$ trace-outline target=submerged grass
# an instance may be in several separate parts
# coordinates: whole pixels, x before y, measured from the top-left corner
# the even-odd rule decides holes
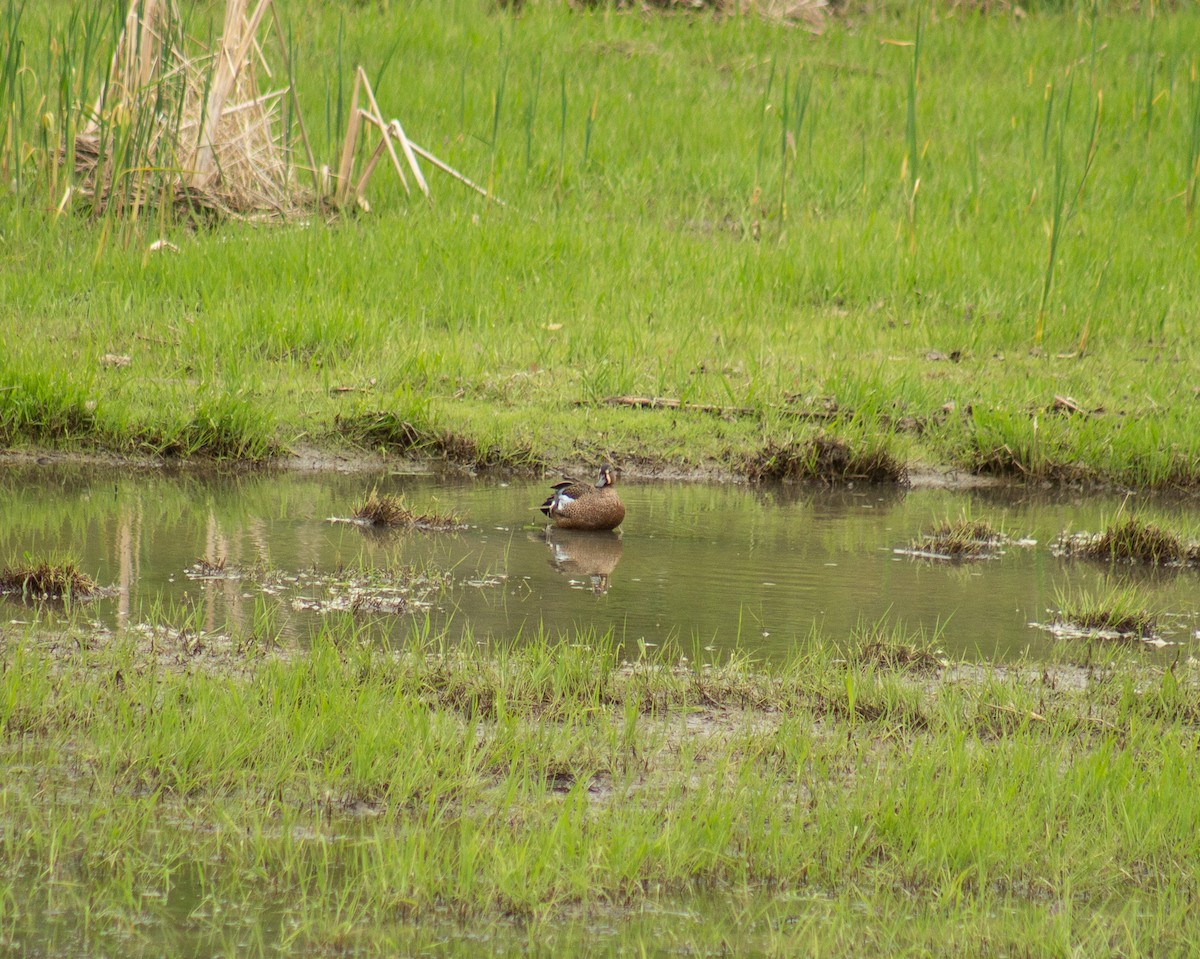
[[[387,650],[360,622],[338,620],[304,651],[265,641],[242,642],[237,673],[200,651],[178,666],[154,653],[147,638],[0,634],[0,838],[6,894],[24,905],[0,912],[0,942],[79,944],[118,930],[148,952],[184,930],[206,948],[237,928],[243,953],[394,947],[420,929],[463,921],[466,932],[517,917],[538,937],[560,935],[571,916],[622,919],[674,901],[722,916],[704,903],[819,902],[776,927],[775,950],[797,942],[847,955],[868,941],[948,957],[974,936],[1019,952],[1043,948],[1049,904],[1071,909],[1075,921],[1053,932],[1064,951],[1100,949],[1104,942],[1185,942],[1196,933],[1192,857],[1200,686],[1192,669],[1162,672],[1117,658],[1087,669],[955,667],[927,657],[928,640],[868,627],[840,647],[818,641],[784,663],[683,661],[677,651],[625,663],[609,637],[532,635],[505,642],[453,643],[418,629],[408,644]],[[647,934],[679,936],[678,919],[663,918]]]

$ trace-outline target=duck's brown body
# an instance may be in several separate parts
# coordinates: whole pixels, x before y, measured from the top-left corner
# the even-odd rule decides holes
[[[555,485],[552,494],[540,507],[542,512],[553,521],[557,527],[565,529],[600,531],[612,530],[621,524],[625,515],[625,508],[614,488],[615,480],[612,470],[607,466],[601,468],[598,483],[594,486],[571,479]]]

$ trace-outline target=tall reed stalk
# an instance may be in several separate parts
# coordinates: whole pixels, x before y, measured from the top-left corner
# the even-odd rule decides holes
[[[902,173],[906,186],[908,230],[911,254],[917,250],[917,198],[920,185],[920,150],[918,140],[916,105],[920,75],[920,60],[924,30],[923,7],[917,4],[915,39],[913,46],[913,56],[909,76],[906,123],[906,150]]]
[[[585,135],[583,157],[583,166],[586,170],[589,164],[590,146],[598,111],[599,91],[598,89],[594,96],[593,102],[587,116],[585,126]]]
[[[542,61],[540,55],[535,62],[532,72],[531,81],[531,92],[526,106],[525,125],[525,170],[527,175],[532,167],[532,145],[541,85]]]
[[[1051,193],[1051,215],[1048,231],[1048,248],[1035,331],[1035,342],[1041,344],[1044,335],[1046,310],[1053,287],[1060,242],[1066,226],[1076,213],[1089,175],[1092,169],[1097,151],[1103,100],[1102,91],[1097,91],[1095,107],[1092,113],[1087,147],[1081,171],[1073,190],[1069,187],[1071,178],[1065,143],[1069,124],[1073,87],[1069,84],[1059,120],[1055,140],[1054,165]]]
[[[23,145],[21,139],[24,122],[24,92],[21,79],[24,44],[21,38],[20,26],[25,7],[24,1],[8,0],[5,12],[5,20],[3,60],[0,64],[0,109],[4,110],[0,123],[0,174],[5,181],[13,179],[19,191],[21,181],[21,166]]]
[[[781,112],[781,137],[780,141],[781,163],[779,206],[779,215],[781,222],[786,219],[786,196],[788,176],[788,155],[796,155],[796,146],[807,114],[813,80],[809,74],[803,73],[797,77],[794,88],[790,88],[788,72],[785,70],[783,89],[783,108]]]
[[[769,125],[765,122],[767,114],[770,109],[770,97],[773,87],[777,64],[776,56],[772,56],[766,84],[759,111],[760,132],[755,177],[755,188],[759,187],[762,181],[762,170],[768,136]]]
[[[557,185],[560,190],[564,179],[565,157],[565,148],[568,110],[568,102],[565,66],[560,75],[560,97],[561,101],[560,120],[560,143]]]
[[[1193,223],[1198,179],[1200,175],[1200,76],[1197,72],[1197,66],[1194,61],[1190,70],[1188,86],[1188,110],[1187,114],[1188,132],[1186,140],[1186,174],[1185,207],[1189,229]]]

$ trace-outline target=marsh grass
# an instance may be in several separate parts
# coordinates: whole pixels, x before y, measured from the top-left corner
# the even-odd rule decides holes
[[[1020,479],[1190,487],[1200,483],[1200,413],[1178,398],[1179,371],[1197,365],[1187,310],[1200,297],[1186,207],[1196,162],[1191,70],[1198,30],[1187,10],[1042,5],[1029,18],[922,13],[919,50],[910,45],[916,10],[885,8],[831,21],[821,38],[754,16],[641,16],[633,6],[586,11],[555,3],[528,4],[519,17],[489,14],[485,4],[412,5],[402,26],[377,4],[283,6],[292,34],[304,114],[329,118],[312,145],[320,163],[334,157],[357,63],[375,79],[382,107],[457,168],[490,181],[507,208],[447,188],[429,208],[380,176],[372,181],[371,215],[272,231],[231,224],[195,230],[141,215],[136,222],[55,215],[69,176],[52,183],[45,159],[73,137],[110,61],[111,7],[54,2],[0,7],[0,106],[7,132],[0,170],[17,195],[0,210],[0,229],[14,252],[0,306],[40,335],[9,334],[0,366],[0,432],[5,442],[97,446],[125,453],[265,459],[283,451],[364,445],[481,468],[530,469],[593,455],[654,469],[786,474],[807,457],[787,452],[789,396],[831,396],[848,413],[821,422],[824,433],[857,449],[886,448],[903,468],[950,467]],[[651,416],[597,406],[611,396],[670,397],[681,407]],[[1043,416],[1058,393],[1076,397],[1088,416]],[[205,36],[215,8],[192,7],[191,32]],[[411,56],[426,64],[398,81],[394,66]],[[131,358],[121,369],[96,363],[107,354]]]
[[[985,520],[972,518],[965,512],[956,520],[942,520],[931,529],[921,531],[920,535],[910,543],[907,551],[941,557],[954,558],[981,558],[993,555],[1009,540],[1008,536]]]
[[[1153,606],[1145,589],[1135,585],[1110,582],[1095,589],[1083,588],[1055,588],[1055,602],[1058,610],[1055,621],[1059,625],[1097,635],[1114,634],[1121,637],[1146,638],[1152,636],[1162,613]]]
[[[509,447],[498,444],[482,443],[464,434],[440,428],[431,421],[427,412],[421,412],[411,421],[392,412],[368,411],[336,417],[335,424],[338,432],[358,445],[413,455],[442,458],[448,461],[478,468],[498,468],[535,473],[543,467],[542,460],[532,448],[519,444]]]
[[[1200,544],[1186,541],[1176,533],[1136,515],[1127,515],[1108,524],[1102,533],[1094,534],[1062,534],[1055,545],[1058,553],[1114,563],[1131,563],[1155,566],[1172,565],[1193,565],[1200,561]]]
[[[827,435],[817,435],[804,442],[771,440],[758,452],[747,458],[742,468],[744,474],[755,481],[774,480],[795,480],[839,483],[853,481],[901,483],[907,476],[905,467],[884,448],[859,448],[840,438]]]
[[[945,932],[966,929],[1032,951],[1045,927],[995,920],[1014,911],[1044,915],[1046,901],[1069,903],[1075,919],[1063,942],[1089,945],[1094,919],[1112,936],[1113,901],[1142,904],[1117,913],[1123,937],[1187,940],[1195,927],[1190,851],[1198,806],[1192,726],[1200,717],[1200,691],[1193,670],[1160,671],[1117,658],[1077,671],[1031,664],[967,669],[928,660],[928,638],[868,626],[843,649],[820,641],[774,665],[745,656],[684,661],[675,649],[625,662],[610,636],[530,634],[505,641],[455,642],[416,627],[410,641],[387,648],[363,620],[334,618],[309,648],[246,642],[243,657],[162,656],[148,636],[0,635],[0,728],[5,738],[0,844],[9,867],[4,880],[24,907],[3,913],[0,935],[29,944],[135,929],[134,949],[184,930],[210,944],[237,927],[245,952],[277,948],[267,911],[276,910],[292,952],[392,945],[431,922],[464,922],[464,934],[517,918],[539,938],[565,934],[561,922],[582,914],[612,922],[670,900],[710,911],[708,900],[819,898],[819,921],[799,917],[805,942],[832,949],[852,921],[856,942],[925,943],[930,954],[947,955]],[[657,935],[703,936],[662,919]],[[1054,844],[1044,841],[1047,816],[1057,824]]]
[[[95,439],[98,431],[94,405],[88,398],[89,381],[79,381],[52,371],[20,371],[5,363],[0,369],[0,437],[7,444],[21,438],[42,442],[85,441]]]
[[[443,531],[461,529],[465,526],[460,517],[452,512],[439,512],[435,511],[418,513],[406,504],[402,498],[389,494],[380,494],[374,489],[367,498],[353,510],[354,517],[375,526],[384,527]]]
[[[81,570],[73,559],[67,558],[63,559],[35,560],[27,555],[23,560],[9,563],[0,569],[0,592],[19,593],[23,598],[40,599],[84,599],[96,593],[99,587],[95,580]]]

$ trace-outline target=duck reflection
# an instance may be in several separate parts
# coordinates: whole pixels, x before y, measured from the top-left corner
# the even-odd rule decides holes
[[[568,577],[588,577],[592,591],[597,595],[606,594],[609,588],[611,574],[621,558],[623,547],[621,538],[617,533],[608,531],[602,532],[571,530],[547,527],[544,533],[544,540],[551,551],[550,566]]]

